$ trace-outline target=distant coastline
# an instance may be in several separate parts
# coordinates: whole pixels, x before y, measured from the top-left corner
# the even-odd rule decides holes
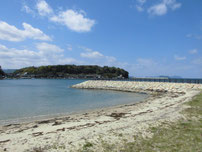
[[[95,65],[78,65],[80,66],[74,65],[52,65],[47,66],[33,67],[35,66],[18,69],[8,69],[2,70],[0,67],[0,80],[5,79],[75,79],[96,80],[123,80],[128,81],[159,82],[181,83],[191,83],[202,84],[202,78],[184,78],[180,76],[166,76],[162,75],[158,76],[142,77],[129,77],[129,72],[126,71],[126,70],[114,67],[110,67],[106,66],[102,67]]]

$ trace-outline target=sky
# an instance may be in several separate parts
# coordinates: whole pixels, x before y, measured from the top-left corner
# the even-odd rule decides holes
[[[189,78],[202,78],[202,0],[98,0],[2,0],[0,2],[0,64],[3,69],[16,69],[31,66],[72,64],[79,65],[89,65],[112,66],[123,68],[129,72],[130,76],[141,77],[157,76],[161,75],[168,76],[179,76]]]

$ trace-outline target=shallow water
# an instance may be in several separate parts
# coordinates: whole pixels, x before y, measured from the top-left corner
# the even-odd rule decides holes
[[[100,108],[123,104],[133,103],[141,101],[147,98],[149,96],[145,94],[130,93],[114,91],[102,90],[96,90],[78,89],[70,88],[70,86],[85,81],[83,80],[74,80],[44,79],[24,79],[20,80],[0,80],[0,124],[4,122],[9,120],[13,120],[36,117],[61,114],[65,112],[65,114],[82,111],[98,108]]]

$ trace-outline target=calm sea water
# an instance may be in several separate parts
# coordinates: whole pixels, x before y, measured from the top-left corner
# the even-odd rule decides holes
[[[0,124],[11,121],[15,121],[28,118],[34,118],[38,117],[70,113],[88,110],[91,109],[100,108],[122,104],[142,101],[149,96],[144,94],[128,93],[115,91],[93,90],[76,89],[70,88],[71,85],[79,83],[85,80],[64,80],[32,79],[25,79],[23,80],[0,80]]]

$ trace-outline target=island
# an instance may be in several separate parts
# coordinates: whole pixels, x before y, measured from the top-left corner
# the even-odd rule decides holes
[[[5,75],[4,71],[1,69],[1,65],[0,68],[0,79],[3,79]]]
[[[38,67],[31,66],[33,67],[28,67],[16,70],[14,73],[6,75],[10,78],[45,78],[49,79],[56,78],[78,79],[127,79],[129,74],[128,72],[123,69],[114,67],[110,67],[106,66],[102,67],[95,65],[50,65],[46,66],[42,66]]]

